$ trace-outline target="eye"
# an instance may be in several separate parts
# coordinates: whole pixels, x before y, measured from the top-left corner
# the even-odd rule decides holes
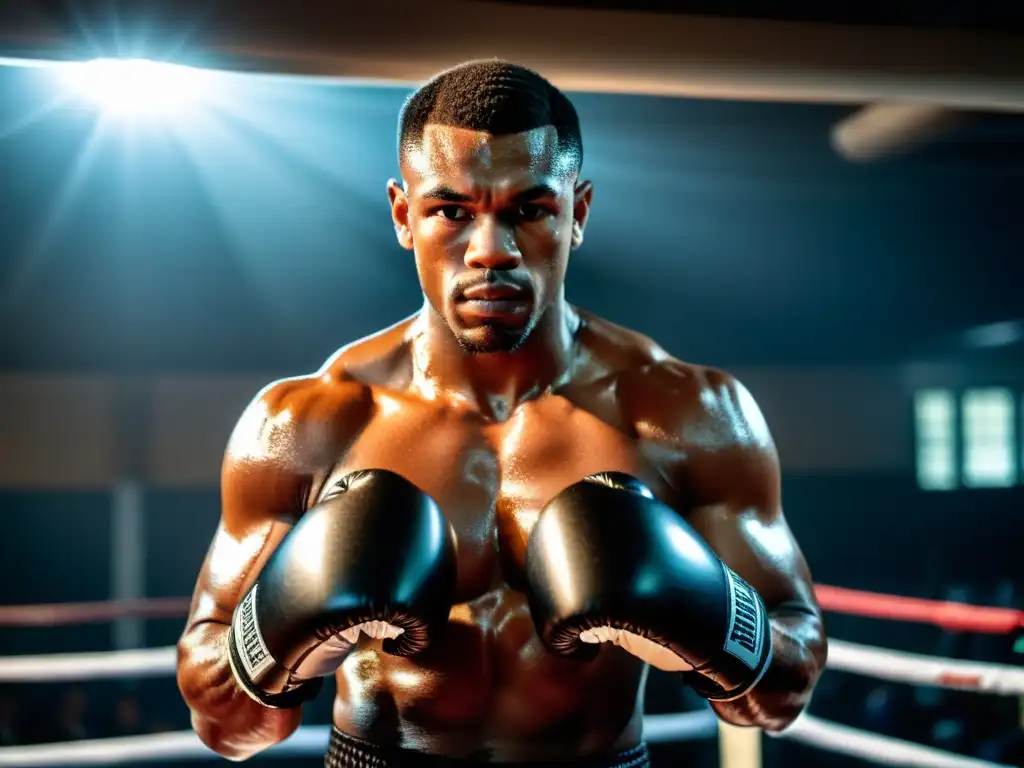
[[[548,214],[548,210],[539,205],[530,203],[525,203],[517,206],[515,210],[515,218],[520,221],[531,222],[536,221]]]
[[[448,205],[437,209],[437,213],[447,220],[455,222],[461,221],[465,221],[471,218],[469,212],[458,206],[452,205]]]

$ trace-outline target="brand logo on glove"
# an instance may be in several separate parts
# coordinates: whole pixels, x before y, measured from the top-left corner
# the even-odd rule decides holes
[[[272,666],[274,662],[264,641],[255,614],[255,601],[258,584],[245,597],[235,614],[235,633],[241,640],[242,649],[239,655],[246,673],[250,680],[255,681],[264,671]]]
[[[756,669],[761,659],[763,640],[763,625],[764,617],[758,597],[748,585],[726,567],[725,569],[730,595],[730,620],[724,650],[735,657],[752,670]]]

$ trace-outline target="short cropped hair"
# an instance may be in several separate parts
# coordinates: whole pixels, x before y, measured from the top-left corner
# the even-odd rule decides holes
[[[583,149],[578,114],[567,96],[538,73],[525,67],[500,60],[479,60],[466,62],[440,73],[417,90],[406,100],[400,112],[398,138],[399,163],[404,163],[407,154],[419,148],[426,125],[442,125],[487,132],[493,135],[506,135],[551,126],[557,133],[559,152],[569,155],[577,172],[582,167]]]

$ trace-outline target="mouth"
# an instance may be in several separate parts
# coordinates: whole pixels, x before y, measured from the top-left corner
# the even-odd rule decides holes
[[[525,292],[514,286],[506,284],[484,284],[471,287],[462,293],[463,300],[470,301],[482,301],[486,302],[495,301],[522,299]]]
[[[513,318],[528,315],[530,311],[530,296],[529,292],[509,284],[484,284],[471,287],[463,292],[459,305],[461,313],[483,319]]]
[[[525,315],[529,313],[530,306],[528,301],[520,299],[499,299],[491,300],[474,299],[461,302],[460,309],[461,313],[483,318],[506,318]]]

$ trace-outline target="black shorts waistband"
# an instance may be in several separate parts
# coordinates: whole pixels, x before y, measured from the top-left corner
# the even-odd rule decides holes
[[[493,763],[485,759],[455,758],[427,754],[399,748],[384,747],[361,740],[343,732],[335,727],[332,731],[324,768],[440,768],[444,766],[463,767],[493,765],[505,768],[537,768],[543,766],[561,766],[567,768],[648,768],[650,761],[647,745],[643,743],[631,749],[590,757],[540,761],[508,763]]]

